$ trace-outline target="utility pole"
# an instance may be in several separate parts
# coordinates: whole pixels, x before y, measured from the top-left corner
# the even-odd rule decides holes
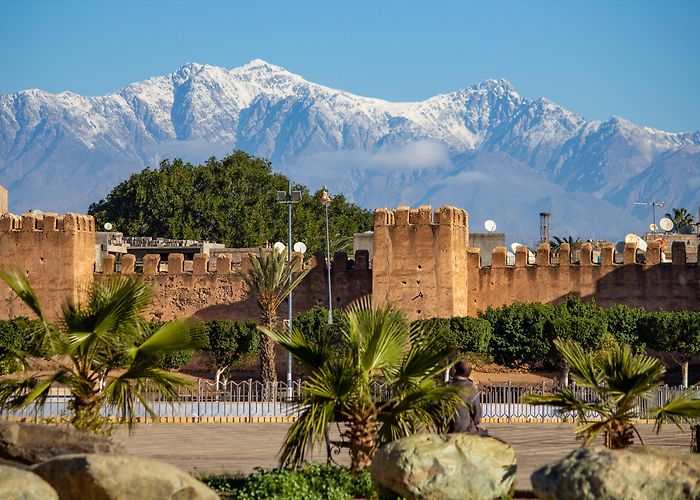
[[[292,204],[299,202],[301,199],[301,191],[293,191],[291,179],[290,178],[287,192],[283,191],[277,191],[277,199],[278,203],[286,203],[288,208],[288,237],[287,252],[288,262],[291,267],[292,261]],[[292,390],[292,355],[288,352],[287,367],[287,393],[291,398]],[[293,313],[292,292],[290,291],[288,297],[288,329],[291,334],[292,328],[292,317]],[[291,285],[293,277],[290,272],[289,283]]]

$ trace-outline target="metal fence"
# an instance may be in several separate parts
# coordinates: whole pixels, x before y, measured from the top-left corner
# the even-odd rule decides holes
[[[257,421],[268,418],[295,417],[299,411],[297,402],[301,395],[302,381],[296,380],[289,387],[283,382],[276,384],[275,388],[267,393],[262,382],[253,380],[230,381],[217,387],[209,380],[200,379],[190,387],[181,390],[177,398],[169,399],[155,389],[148,392],[145,399],[155,415],[149,415],[142,403],[136,404],[135,416],[141,420],[187,419],[194,422],[209,419],[240,419],[246,421]],[[479,386],[484,419],[544,421],[573,418],[573,414],[561,414],[554,407],[529,405],[521,402],[523,396],[529,394],[546,394],[553,388],[544,384],[524,385],[505,383]],[[44,406],[38,407],[29,406],[18,410],[4,409],[0,410],[0,419],[31,419],[39,421],[47,419],[66,419],[69,415],[69,394],[66,389],[53,389]],[[637,404],[642,414],[650,408],[662,405],[682,392],[682,387],[661,386],[646,399],[638,399]],[[578,397],[588,401],[594,401],[596,396],[591,389],[571,384],[571,388]],[[375,390],[380,399],[388,397],[388,386],[376,383]],[[116,416],[114,408],[106,407],[102,410],[105,416]]]

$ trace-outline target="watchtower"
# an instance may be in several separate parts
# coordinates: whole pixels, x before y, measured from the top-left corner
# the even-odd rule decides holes
[[[412,210],[406,206],[400,206],[395,211],[382,208],[375,211],[372,277],[372,295],[375,302],[389,304],[404,311],[409,319],[461,316],[467,316],[467,267],[468,215],[465,210],[450,206],[443,206],[433,212],[430,206],[423,206]]]
[[[41,214],[29,212],[19,216],[8,213],[0,216],[0,267],[17,267],[26,273],[44,308],[46,314],[51,318],[55,318],[63,302],[69,298],[77,301],[92,282],[95,259],[95,225],[93,217],[84,215],[68,214],[61,216],[51,213]],[[26,308],[4,283],[0,283],[0,317],[5,318],[21,315],[31,315],[30,311]]]

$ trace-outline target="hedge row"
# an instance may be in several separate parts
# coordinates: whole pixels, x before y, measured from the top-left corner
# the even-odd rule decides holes
[[[453,349],[459,356],[474,353],[506,366],[552,367],[558,360],[553,345],[554,338],[573,338],[590,350],[598,350],[614,344],[630,344],[638,353],[646,347],[665,352],[675,351],[687,356],[700,351],[700,313],[688,311],[660,312],[650,313],[641,308],[633,308],[623,305],[601,308],[593,302],[583,302],[576,295],[568,295],[560,305],[536,303],[516,303],[480,312],[478,318],[464,317],[440,318],[418,321],[419,325],[433,333],[438,344]],[[203,348],[213,354],[219,366],[225,365],[234,370],[248,356],[259,353],[259,334],[254,321],[219,320],[204,325],[208,342]],[[327,308],[317,306],[295,317],[294,327],[323,338],[340,334],[339,325],[342,320],[343,310],[334,310],[333,324],[329,325]],[[22,317],[7,321],[0,321],[0,354],[9,350],[29,350],[33,330],[38,323]],[[164,356],[160,364],[163,369],[173,369],[187,363],[193,352],[179,352]],[[20,367],[5,356],[0,358],[0,374],[12,372]],[[152,328],[158,327],[159,323],[151,323]]]

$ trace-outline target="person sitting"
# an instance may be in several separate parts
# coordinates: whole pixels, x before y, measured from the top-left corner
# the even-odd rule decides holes
[[[448,429],[448,433],[465,432],[476,433],[480,432],[479,426],[482,416],[482,411],[479,392],[473,381],[469,377],[471,373],[471,367],[470,363],[464,360],[460,360],[454,366],[453,377],[449,380],[449,385],[462,387],[461,395],[462,403],[458,406],[453,419],[449,422]]]

